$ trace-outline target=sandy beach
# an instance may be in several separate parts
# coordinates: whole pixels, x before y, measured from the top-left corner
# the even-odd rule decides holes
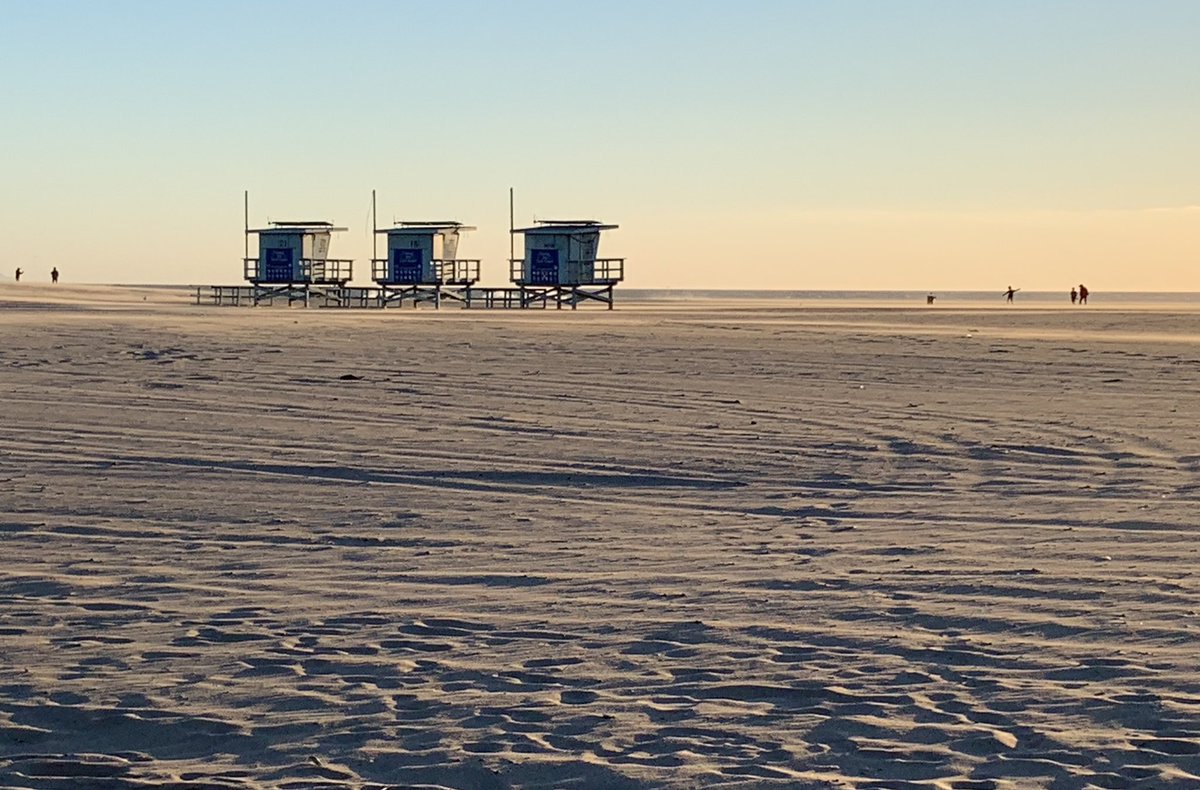
[[[1200,310],[1190,307],[821,306],[755,300],[624,304],[609,312],[195,308],[181,290],[3,285],[0,297],[0,785],[7,788],[762,787],[966,789],[1200,787]]]

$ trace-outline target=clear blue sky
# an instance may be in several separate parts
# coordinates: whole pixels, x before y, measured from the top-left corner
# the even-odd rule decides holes
[[[241,277],[243,188],[250,191],[252,225],[271,219],[327,219],[352,228],[334,240],[333,255],[358,259],[359,280],[368,274],[370,189],[378,189],[379,219],[453,218],[479,226],[459,253],[483,259],[485,280],[500,285],[507,273],[508,186],[517,189],[517,219],[582,215],[620,224],[601,252],[627,257],[630,286],[810,288],[1060,288],[1087,278],[1103,290],[1200,290],[1200,156],[1200,3],[1193,0],[937,2],[780,1],[536,2],[197,2],[0,0],[0,143],[0,229],[6,242],[0,274],[22,265],[36,281],[56,264],[69,282],[232,282]]]

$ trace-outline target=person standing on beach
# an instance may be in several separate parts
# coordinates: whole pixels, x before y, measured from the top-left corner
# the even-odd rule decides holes
[[[1079,286],[1079,303],[1082,305],[1087,304],[1088,296],[1089,292],[1085,285],[1081,284]]]
[[[1010,284],[1007,288],[1004,294],[1008,303],[1012,303],[1015,293],[1021,289],[1013,289]]]
[[[21,277],[23,273],[22,269],[18,267],[15,271],[15,282],[19,282]]]
[[[1073,286],[1070,291],[1070,300],[1073,305],[1077,303],[1078,294],[1076,288]]]
[[[55,266],[51,271],[51,277],[52,283],[56,284],[58,282],[59,272]]]

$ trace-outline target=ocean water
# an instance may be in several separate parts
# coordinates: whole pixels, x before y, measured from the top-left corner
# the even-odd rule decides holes
[[[754,299],[795,301],[811,305],[825,303],[832,305],[841,302],[879,302],[926,305],[927,291],[845,290],[714,290],[692,289],[638,289],[617,287],[618,300],[635,302],[642,301],[724,299]],[[1138,292],[1134,291],[1106,292],[1090,291],[1089,305],[1181,304],[1200,306],[1200,292]],[[1005,302],[1003,290],[990,291],[934,291],[936,305],[990,302],[1001,304]],[[1070,305],[1069,291],[1022,291],[1015,294],[1014,303],[1035,303],[1041,305],[1063,304]]]

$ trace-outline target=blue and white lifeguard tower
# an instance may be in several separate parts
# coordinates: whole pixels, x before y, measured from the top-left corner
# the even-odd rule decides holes
[[[285,295],[290,302],[302,300],[307,304],[314,293],[326,299],[337,301],[337,291],[344,288],[352,278],[353,260],[328,257],[332,234],[348,230],[323,221],[276,221],[263,228],[252,229],[246,226],[247,256],[243,259],[245,279],[252,284],[254,304]],[[249,257],[249,238],[252,234],[258,237],[258,256]]]
[[[352,277],[352,259],[331,259],[328,255],[332,233],[348,230],[326,222],[280,222],[271,222],[270,227],[246,230],[250,234],[258,234],[259,256],[244,259],[246,280],[257,285],[345,285]]]
[[[614,288],[624,277],[624,258],[598,258],[601,234],[619,226],[592,220],[540,220],[532,227],[511,229],[512,234],[521,234],[523,238],[524,257],[510,259],[511,281],[520,288],[522,307],[539,302],[544,306],[552,299],[560,310],[565,302],[574,310],[581,301],[590,300],[600,301],[612,309]]]
[[[437,308],[444,297],[462,301],[462,291],[474,285],[479,280],[480,260],[457,257],[461,234],[476,228],[454,221],[397,221],[392,228],[375,229],[375,234],[386,236],[387,258],[372,258],[372,279],[380,288],[380,305],[403,304],[405,299],[411,299],[414,305],[430,300]]]

